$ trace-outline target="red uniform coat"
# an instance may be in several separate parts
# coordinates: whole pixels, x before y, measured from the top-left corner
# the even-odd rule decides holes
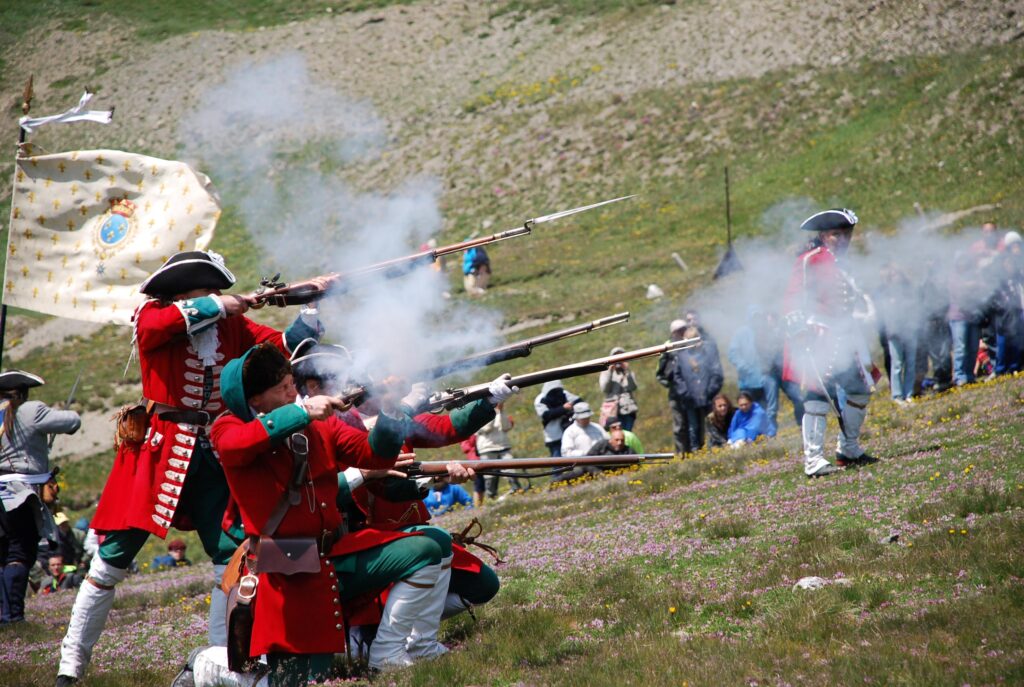
[[[365,529],[343,536],[321,557],[322,567],[318,573],[278,574],[260,574],[255,602],[251,656],[272,652],[308,654],[344,652],[346,644],[342,611],[334,568],[329,558],[372,548],[409,535],[405,533]],[[211,435],[246,533],[250,535],[265,534],[264,528],[280,498],[287,491],[292,472],[293,455],[286,445],[271,440],[260,420],[244,421],[230,413],[225,413],[214,424]],[[389,467],[395,461],[373,457],[365,434],[339,421],[318,421],[307,425],[303,431],[309,439],[309,480],[303,488],[301,504],[289,508],[273,536],[283,537],[319,537],[323,532],[335,530],[343,521],[336,504],[338,488],[338,463],[344,461],[366,468]]]
[[[393,530],[414,525],[427,524],[430,518],[430,514],[421,500],[407,501],[390,501],[380,497],[384,486],[382,481],[368,482],[353,492],[353,499],[358,507],[366,516],[366,524],[370,527],[387,530]],[[437,448],[461,442],[466,438],[457,431],[449,416],[425,413],[413,417],[414,426],[407,437],[403,452],[411,452],[418,448]]]
[[[135,314],[135,329],[145,398],[176,408],[207,411],[214,417],[225,409],[220,394],[220,376],[224,362],[240,356],[255,344],[270,341],[287,353],[282,332],[240,316],[221,319],[214,324],[216,340],[211,339],[212,332],[204,337],[215,344],[212,369],[212,392],[207,403],[203,406],[204,363],[187,333],[188,319],[181,306],[151,300],[143,304]],[[167,422],[154,415],[150,417],[149,431],[142,445],[123,443],[118,451],[91,526],[101,532],[138,528],[164,538],[172,525],[179,529],[193,529],[187,519],[175,515],[200,428],[195,425]]]
[[[383,483],[378,481],[365,484],[352,492],[353,501],[367,517],[366,526],[383,530],[392,530],[417,525],[429,524],[430,514],[421,500],[407,501],[390,501],[379,496]],[[453,425],[449,416],[424,413],[413,418],[414,425],[403,448],[403,452],[410,452],[418,448],[437,448],[458,443],[466,439]],[[453,543],[453,569],[479,573],[483,562],[463,547]]]
[[[380,497],[383,487],[383,481],[371,481],[352,491],[352,498],[356,505],[366,516],[366,526],[391,531],[406,527],[429,524],[430,514],[420,499],[409,501],[393,501]],[[468,438],[454,427],[449,416],[424,413],[413,418],[414,425],[406,439],[402,452],[410,452],[417,448],[437,448],[461,442]],[[386,602],[388,589],[377,595],[368,594],[352,601],[346,612],[351,625],[372,625],[380,622],[381,610]],[[481,572],[483,562],[464,547],[452,542],[453,553],[452,568],[476,574]],[[357,412],[350,412],[349,417],[356,427],[363,427]],[[344,469],[351,466],[343,464],[339,468]],[[365,427],[358,431],[366,432]]]
[[[784,299],[784,312],[790,333],[784,348],[783,379],[820,391],[820,382],[845,369],[851,364],[870,365],[865,344],[853,317],[855,306],[861,295],[850,277],[840,266],[835,255],[826,246],[819,246],[802,253],[797,259]]]

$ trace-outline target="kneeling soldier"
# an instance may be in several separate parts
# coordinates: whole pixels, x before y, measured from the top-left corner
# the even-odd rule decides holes
[[[332,396],[312,396],[298,403],[289,363],[275,347],[259,345],[225,366],[221,379],[223,399],[229,410],[214,423],[211,435],[250,544],[246,578],[250,587],[256,577],[250,656],[268,655],[272,685],[305,685],[307,678],[325,679],[331,653],[345,651],[344,602],[394,582],[370,660],[374,669],[412,665],[404,645],[415,623],[432,622],[435,628],[440,618],[423,618],[441,569],[441,550],[430,538],[414,534],[367,529],[350,534],[344,530],[336,502],[338,487],[338,462],[356,462],[373,469],[394,465],[410,422],[389,393],[383,400],[384,411],[373,431],[365,439],[376,458],[343,456],[351,428],[332,418],[341,401]]]

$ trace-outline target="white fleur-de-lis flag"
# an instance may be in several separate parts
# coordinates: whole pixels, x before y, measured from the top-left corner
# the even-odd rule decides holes
[[[15,167],[10,227],[3,292],[4,304],[68,318],[126,325],[143,297],[138,290],[141,283],[173,253],[183,250],[203,250],[209,245],[221,211],[209,178],[183,163],[117,151],[99,150],[17,157]]]

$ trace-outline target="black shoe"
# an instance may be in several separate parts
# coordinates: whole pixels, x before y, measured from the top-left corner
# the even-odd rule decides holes
[[[78,683],[78,678],[73,677],[65,675],[58,675],[56,679],[55,687],[68,687],[74,685]]]
[[[836,465],[845,468],[858,468],[879,463],[879,459],[873,457],[866,453],[857,458],[850,458],[838,452],[836,454]]]

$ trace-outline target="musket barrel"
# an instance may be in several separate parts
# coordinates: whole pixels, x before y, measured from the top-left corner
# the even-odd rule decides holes
[[[535,346],[547,344],[624,322],[629,319],[630,313],[626,311],[571,327],[544,334],[478,353],[435,367],[420,374],[415,378],[422,379],[435,379],[458,371],[488,366],[492,364],[529,356]]]
[[[388,279],[402,276],[418,266],[435,262],[439,257],[496,242],[530,234],[534,225],[574,214],[633,197],[627,196],[528,220],[521,226],[485,237],[470,240],[377,263],[341,274],[331,275],[327,289],[308,288],[310,282],[301,282],[297,285],[277,284],[271,288],[245,296],[252,308],[259,308],[268,304],[280,307],[305,304],[328,295],[339,295],[348,292],[352,287],[351,281],[356,277],[365,277],[371,275],[381,275]]]
[[[608,467],[637,465],[649,461],[661,461],[673,459],[674,453],[654,453],[652,454],[636,454],[547,458],[520,458],[479,461],[451,461],[479,472],[500,471],[514,469],[565,468],[580,466],[601,466]],[[410,472],[426,475],[434,475],[447,474],[448,461],[425,461],[414,464],[414,469]]]
[[[508,382],[510,386],[528,387],[556,380],[576,377],[600,372],[615,364],[690,348],[699,344],[701,339],[697,337],[631,351],[596,359],[512,377]],[[443,392],[435,395],[427,404],[427,410],[453,409],[488,396],[490,392],[486,383]]]

